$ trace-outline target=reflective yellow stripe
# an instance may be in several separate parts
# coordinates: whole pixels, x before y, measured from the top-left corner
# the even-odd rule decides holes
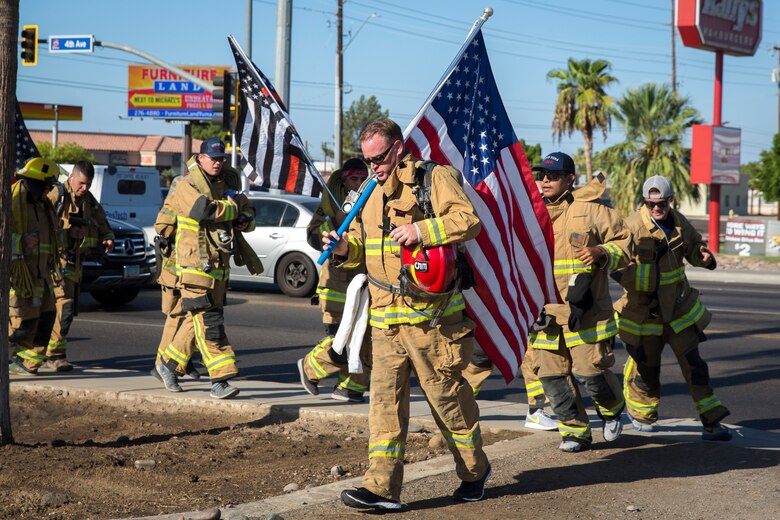
[[[574,425],[566,425],[559,421],[558,424],[558,430],[562,437],[573,437],[589,441],[592,439],[591,429],[589,425],[582,427]]]
[[[317,289],[317,293],[321,300],[332,301],[336,302],[345,303],[346,299],[346,293],[338,291],[323,287]]]
[[[663,333],[663,325],[655,323],[647,323],[641,324],[628,319],[624,317],[620,317],[618,321],[618,326],[620,331],[629,333],[638,336],[661,336]]]
[[[180,276],[181,274],[186,273],[213,279],[216,280],[225,280],[229,278],[230,269],[213,269],[208,272],[203,271],[202,269],[190,267],[185,267],[176,265],[176,274]]]
[[[583,344],[591,344],[606,340],[616,335],[618,331],[617,323],[613,318],[605,323],[589,329],[582,330],[575,332],[570,331],[564,334],[565,345],[569,348]],[[541,332],[533,332],[529,334],[529,344],[534,348],[548,350],[554,350],[558,348],[559,342],[559,335],[554,335]]]
[[[405,443],[401,441],[395,441],[390,440],[386,441],[380,441],[369,444],[369,458],[379,457],[392,458],[400,460],[403,460],[405,449]]]
[[[437,304],[426,304],[422,307],[417,308],[407,307],[387,307],[380,309],[369,309],[369,325],[380,328],[387,328],[391,325],[400,324],[413,324],[420,323],[431,320],[438,309]],[[441,316],[447,316],[465,308],[465,304],[462,296],[459,292],[451,299]]]
[[[330,348],[334,339],[332,336],[328,336],[319,342],[306,357],[306,361],[309,367],[313,369],[319,379],[326,378],[329,374],[316,359],[320,353]]]
[[[63,339],[59,340],[50,340],[47,347],[47,352],[60,353],[66,351],[67,343],[67,339]]]
[[[331,231],[331,227],[328,221],[326,220],[320,225],[319,229],[321,233],[328,233]]]
[[[606,243],[601,246],[606,252],[609,260],[608,264],[608,268],[610,272],[614,271],[618,266],[620,260],[622,256],[622,249],[616,245],[612,243]]]
[[[686,267],[682,266],[681,267],[672,271],[660,272],[660,285],[669,285],[685,279],[685,275],[684,272]]]
[[[360,384],[355,382],[351,376],[344,377],[343,375],[339,374],[339,381],[337,387],[345,389],[351,391],[361,393],[361,394],[365,392],[367,388],[367,385]]]
[[[426,226],[431,244],[433,246],[437,246],[446,243],[447,237],[445,230],[443,221],[439,218],[433,218],[429,219],[426,219],[422,221]]]
[[[193,219],[187,218],[188,217],[177,216],[177,230],[180,230],[184,229],[197,232],[200,228],[199,222]]]
[[[648,292],[650,289],[650,282],[649,278],[651,269],[651,265],[640,263],[636,265],[635,284],[635,290],[637,291]]]
[[[441,431],[448,444],[458,449],[475,449],[481,441],[481,432],[479,427],[477,427],[474,432],[465,434],[458,434],[442,429]]]
[[[669,325],[674,331],[675,333],[679,333],[686,328],[694,324],[701,319],[705,312],[705,308],[699,299],[697,299],[696,303],[691,310],[690,310],[683,316],[672,321]]]
[[[536,381],[530,383],[526,385],[526,392],[528,397],[533,398],[544,394],[544,390],[541,381]]]
[[[20,358],[25,359],[39,365],[45,361],[46,357],[44,354],[37,354],[34,350],[30,348],[26,348],[21,345],[17,344],[15,355]]]
[[[629,410],[630,415],[635,417],[638,415],[646,419],[650,419],[656,417],[659,402],[648,404],[641,403],[630,399],[630,393],[629,380],[634,367],[636,363],[633,358],[629,356],[624,366],[623,375],[623,394],[627,409]]]
[[[721,401],[713,394],[713,395],[696,402],[697,412],[701,415],[721,405]]]
[[[183,367],[187,365],[189,361],[189,356],[181,352],[175,348],[173,344],[169,344],[162,352],[170,358],[175,360],[179,365]]]
[[[559,275],[572,274],[582,272],[593,272],[593,266],[587,266],[580,261],[575,259],[566,259],[564,260],[554,260],[554,275]]]
[[[366,256],[378,256],[382,254],[382,246],[384,242],[384,250],[395,254],[400,252],[400,244],[396,241],[393,240],[388,237],[384,237],[382,238],[370,238],[366,240],[365,247],[365,252]]]
[[[234,220],[236,212],[237,206],[229,201],[225,200],[217,200],[216,202],[223,207],[224,211],[224,216],[223,221],[227,221]]]

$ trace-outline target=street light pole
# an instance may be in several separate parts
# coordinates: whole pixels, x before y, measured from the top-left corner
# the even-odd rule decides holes
[[[342,163],[342,134],[343,112],[343,64],[342,60],[343,56],[343,0],[338,0],[337,7],[337,29],[336,70],[335,113],[334,159],[334,170],[340,168]]]
[[[291,42],[292,4],[292,0],[277,0],[277,19],[276,52],[275,83],[278,94],[289,111],[291,110],[290,95],[290,76]]]

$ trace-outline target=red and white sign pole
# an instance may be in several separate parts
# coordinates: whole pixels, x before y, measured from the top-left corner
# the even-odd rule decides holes
[[[719,239],[720,205],[721,185],[713,182],[710,186],[709,215],[708,238],[709,249],[716,253],[719,251]],[[722,97],[723,67],[724,55],[722,51],[715,51],[716,59],[714,85],[714,98],[713,121],[713,126],[721,126],[722,122]]]

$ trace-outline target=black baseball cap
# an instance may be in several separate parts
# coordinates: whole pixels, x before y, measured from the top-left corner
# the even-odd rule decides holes
[[[573,159],[568,155],[562,152],[554,152],[549,154],[543,159],[541,164],[532,167],[532,171],[544,171],[570,173],[575,174],[575,165]]]
[[[208,138],[201,143],[200,149],[200,153],[205,154],[212,158],[226,158],[229,156],[225,152],[225,144],[218,138]]]

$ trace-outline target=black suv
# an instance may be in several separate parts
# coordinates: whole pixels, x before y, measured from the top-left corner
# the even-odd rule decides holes
[[[107,220],[115,235],[114,251],[105,255],[87,255],[82,264],[82,272],[81,291],[90,293],[95,300],[105,305],[122,305],[130,302],[137,296],[141,287],[153,277],[156,270],[153,249],[147,244],[143,230],[135,225],[109,217]]]

